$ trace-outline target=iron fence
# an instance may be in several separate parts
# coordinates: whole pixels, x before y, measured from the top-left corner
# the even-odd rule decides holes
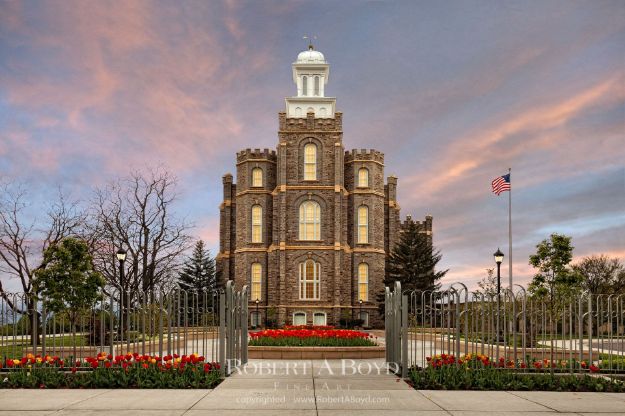
[[[443,354],[452,355],[458,358],[470,354],[486,356],[503,368],[511,367],[525,371],[552,369],[563,372],[586,372],[599,370],[603,373],[625,373],[625,295],[595,295],[584,293],[573,296],[543,297],[530,296],[522,286],[515,286],[515,290],[504,289],[500,295],[469,291],[465,285],[457,283],[442,291],[409,292],[403,293],[398,282],[393,290],[386,288],[387,344],[387,362],[396,363],[405,377],[407,369],[427,367],[428,358]]]
[[[28,354],[70,357],[79,360],[105,352],[115,355],[137,352],[142,355],[189,355],[194,353],[205,357],[206,361],[219,363],[224,374],[229,373],[236,365],[247,363],[247,315],[248,289],[236,291],[230,280],[223,290],[213,290],[194,292],[177,289],[166,291],[122,293],[115,290],[104,290],[90,309],[78,311],[50,311],[45,298],[37,298],[19,293],[0,296],[0,359],[2,363],[7,358],[20,358]]]

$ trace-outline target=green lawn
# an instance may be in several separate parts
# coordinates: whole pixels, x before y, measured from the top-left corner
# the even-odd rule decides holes
[[[0,345],[0,356],[4,360],[5,357],[14,358],[21,358],[26,350],[32,350],[32,344],[25,338],[24,340],[18,339],[14,340],[14,343],[9,344],[5,341],[4,345]],[[77,335],[74,340],[73,335],[55,336],[46,336],[46,347],[59,347],[61,346],[70,348],[75,345],[78,347],[86,345],[86,339],[84,335]]]

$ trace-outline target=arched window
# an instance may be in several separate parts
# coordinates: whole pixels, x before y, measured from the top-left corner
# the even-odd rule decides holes
[[[325,312],[314,312],[313,317],[313,325],[322,326],[328,325],[327,324],[327,316]]]
[[[251,209],[252,221],[252,243],[262,243],[262,228],[263,224],[262,215],[262,207],[259,205],[253,205]]]
[[[368,327],[369,325],[369,313],[365,311],[359,313],[360,317],[359,319],[362,320],[362,326],[364,327]]]
[[[262,187],[263,185],[263,173],[261,168],[257,167],[252,169],[252,186],[255,187]]]
[[[304,146],[304,180],[317,180],[317,147],[314,143],[309,143]]]
[[[261,326],[261,316],[260,312],[258,312],[254,311],[250,313],[250,324],[252,328],[257,328]]]
[[[369,172],[367,168],[360,168],[358,171],[358,187],[362,187],[366,188],[369,187]]]
[[[367,263],[360,263],[358,267],[358,300],[368,301],[368,276],[369,268]]]
[[[251,300],[253,301],[257,300],[262,300],[262,267],[260,263],[253,263],[251,266],[251,276],[250,280],[251,284]]]
[[[308,78],[307,76],[303,76],[302,79],[302,94],[303,96],[307,96],[308,94]]]
[[[320,94],[320,80],[319,76],[315,76],[314,79],[314,94],[315,96],[319,96]]]
[[[368,229],[369,211],[367,206],[361,205],[358,209],[357,218],[358,216],[358,227],[357,242],[360,244],[368,244]]]
[[[295,312],[293,315],[293,325],[296,326],[302,325],[306,325],[307,321],[305,312]]]
[[[299,240],[320,240],[320,207],[318,203],[314,201],[309,200],[301,203],[299,210]]]
[[[315,262],[312,260],[306,260],[308,261],[299,264],[299,298],[303,300],[312,300],[319,299],[320,287],[320,263]]]

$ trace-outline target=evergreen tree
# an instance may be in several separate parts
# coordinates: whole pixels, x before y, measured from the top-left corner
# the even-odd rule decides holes
[[[212,306],[212,299],[213,295],[212,291],[216,288],[215,261],[210,255],[210,251],[206,249],[203,241],[199,240],[195,245],[192,255],[188,259],[179,275],[178,284],[181,289],[189,292],[189,297],[192,292],[198,292],[198,306],[205,306],[205,298],[207,301],[206,307]]]
[[[436,266],[442,257],[441,253],[432,246],[431,237],[421,232],[419,226],[409,217],[404,224],[399,241],[392,251],[387,261],[385,282],[386,286],[392,287],[395,281],[401,282],[402,290],[436,290],[440,288],[440,280],[449,270],[436,271]]]

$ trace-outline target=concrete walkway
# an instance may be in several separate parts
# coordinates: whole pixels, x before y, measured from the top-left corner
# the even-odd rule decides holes
[[[501,416],[545,416],[550,414],[565,415],[625,415],[625,394],[593,393],[437,391],[416,391],[394,376],[387,373],[382,360],[277,361],[263,360],[252,360],[249,364],[228,378],[214,390],[0,390],[0,415],[58,415],[155,416],[203,415],[304,416],[329,415],[352,416],[398,416],[411,415],[434,416]]]

